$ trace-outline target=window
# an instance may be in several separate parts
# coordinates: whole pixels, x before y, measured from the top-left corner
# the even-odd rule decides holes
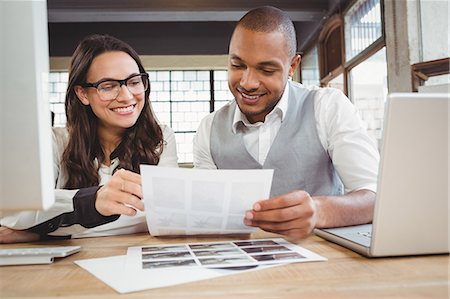
[[[150,71],[151,92],[150,97],[155,114],[160,122],[169,126],[174,130],[177,143],[177,150],[180,163],[189,163],[193,161],[192,148],[192,141],[199,124],[204,117],[211,112],[220,108],[233,98],[231,94],[228,90],[227,75],[227,71],[189,71]],[[211,82],[215,84],[211,93]]]
[[[421,56],[419,62],[430,61],[449,57],[450,43],[449,35],[450,33],[450,21],[449,17],[450,11],[450,1],[441,1],[437,0],[433,1],[427,0],[418,0],[418,7],[419,11],[418,20],[420,27],[420,31],[418,34],[419,44],[421,47]]]
[[[150,98],[156,116],[160,122],[169,126],[174,130],[177,143],[179,163],[192,162],[192,139],[200,121],[204,117],[210,112],[210,76],[209,71],[149,71],[151,86]]]
[[[234,98],[234,97],[230,91],[228,85],[228,75],[226,70],[217,70],[213,71],[213,77],[212,79],[214,83],[214,108],[211,112],[219,109],[225,105],[227,103]]]
[[[66,123],[65,106],[65,96],[67,87],[68,79],[68,72],[50,72],[49,77],[49,97],[50,109],[54,114],[54,120],[53,125],[56,127],[64,127]]]
[[[430,90],[429,88],[433,86],[439,89],[448,90],[448,86],[450,85],[450,57],[429,61],[422,62],[418,63],[412,65],[413,91],[424,90],[419,86],[427,86],[426,90]]]
[[[321,85],[327,85],[329,81],[338,75],[343,72],[342,66],[343,64],[343,58],[342,51],[343,53],[342,30],[342,18],[338,15],[331,17],[324,27],[323,31],[320,33],[318,45],[319,45],[319,56],[321,57],[320,66]]]
[[[387,94],[387,75],[386,52],[385,48],[383,48],[366,60],[359,64],[350,71],[350,84],[351,98],[360,113],[362,118],[367,125],[367,129],[370,135],[377,139],[381,139],[381,132],[384,114],[384,107]]]
[[[385,42],[383,22],[383,0],[354,0],[346,9],[343,14],[337,14],[333,16],[325,23],[317,41],[320,75],[320,85],[339,89],[346,94],[359,111],[362,119],[366,122],[369,134],[380,140],[384,113],[384,106],[387,93],[387,68]],[[302,79],[306,82],[314,77],[311,70],[313,65],[312,58],[315,54],[314,49],[305,55],[302,67]]]
[[[436,91],[449,92],[450,84],[450,41],[448,37],[450,33],[450,22],[449,17],[450,9],[450,5],[449,1],[439,1],[419,0],[417,3],[419,12],[418,15],[418,39],[420,48],[418,61],[412,64],[413,84],[413,91],[425,92]]]
[[[345,68],[348,77],[349,97],[358,109],[363,120],[367,125],[368,133],[378,141],[381,140],[385,101],[387,94],[387,71],[386,52],[383,32],[381,8],[381,4],[380,0],[357,0],[348,10],[344,15],[346,59]]]
[[[348,11],[345,16],[345,35],[346,57],[346,61],[349,61],[368,47],[374,42],[382,36],[381,11],[380,0],[359,0]]]
[[[302,57],[301,64],[301,81],[303,85],[308,86],[320,86],[320,80],[318,60],[318,56],[317,47],[313,47],[309,52]]]
[[[325,64],[324,62],[325,67],[324,69],[327,73],[331,72],[337,68],[342,65],[341,53],[342,55],[341,48],[342,50],[341,41],[341,27],[339,26],[330,30],[329,35],[324,42],[324,48],[326,49],[325,56]]]
[[[157,118],[161,123],[170,126],[174,131],[177,144],[179,163],[191,163],[193,160],[192,149],[192,141],[201,119],[211,112],[220,108],[233,98],[231,93],[228,88],[227,70],[190,70],[170,71],[162,70],[160,71],[148,71],[149,75],[151,87],[150,99]],[[66,122],[64,101],[68,78],[68,72],[50,72],[50,108],[55,114],[54,126],[64,127]]]
[[[344,76],[342,73],[337,76],[329,81],[328,82],[326,86],[328,87],[335,88],[340,90],[344,93],[345,93],[344,84]]]

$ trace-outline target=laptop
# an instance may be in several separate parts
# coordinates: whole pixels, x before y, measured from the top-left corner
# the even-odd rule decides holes
[[[372,224],[326,229],[315,229],[315,234],[325,239],[341,245],[367,257],[399,256],[408,255],[439,254],[449,253],[449,174],[449,94],[436,94],[401,93],[389,95],[386,104],[380,164],[374,215]]]

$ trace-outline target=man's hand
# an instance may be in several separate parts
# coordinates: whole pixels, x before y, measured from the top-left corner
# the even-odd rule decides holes
[[[39,235],[31,232],[16,230],[10,229],[6,227],[0,227],[0,244],[13,243],[17,243],[32,242],[39,241],[40,237]]]
[[[317,210],[315,202],[307,192],[299,190],[283,195],[260,201],[253,205],[253,210],[247,211],[244,220],[244,224],[251,226],[258,227],[266,231],[281,234],[294,239],[301,239],[310,235],[315,227],[317,219]]]

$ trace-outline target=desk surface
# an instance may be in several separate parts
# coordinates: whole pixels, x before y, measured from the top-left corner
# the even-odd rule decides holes
[[[63,296],[65,298],[254,298],[406,298],[449,298],[449,255],[369,259],[315,236],[296,243],[329,259],[325,262],[300,263],[184,284],[121,295],[89,273],[72,262],[76,260],[126,254],[127,247],[163,243],[206,242],[220,240],[235,240],[237,236],[220,238],[176,237],[155,238],[146,234],[80,239],[42,243],[49,246],[61,245],[65,246],[78,245],[82,246],[81,252],[65,258],[56,260],[53,264],[0,267],[0,298],[29,297],[51,298]],[[250,238],[258,238],[275,237],[259,231]],[[1,248],[16,247],[20,245],[2,245]]]

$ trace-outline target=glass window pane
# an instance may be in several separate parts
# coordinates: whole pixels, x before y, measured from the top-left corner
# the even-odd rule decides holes
[[[381,11],[380,0],[358,0],[344,16],[346,57],[346,61],[350,60],[369,46],[382,35]]]
[[[170,102],[152,102],[152,108],[155,115],[158,120],[161,124],[164,124],[170,126]]]
[[[449,88],[448,87],[450,83],[450,74],[444,74],[437,76],[429,77],[427,81],[424,82],[424,85],[427,86],[431,86],[440,85],[444,86],[447,85],[447,88]],[[449,92],[448,89],[447,89],[447,92]]]
[[[219,70],[221,71],[217,70],[219,71],[214,71],[214,77],[215,81],[220,81],[227,80],[227,71],[225,70]]]
[[[55,115],[54,119],[53,126],[58,127],[64,127],[66,124],[65,107],[64,103],[68,80],[68,72],[49,72],[49,97],[50,109]]]
[[[175,133],[176,142],[177,144],[178,162],[181,163],[189,163],[193,161],[192,146],[193,140],[195,133]]]
[[[197,73],[194,71],[184,71],[184,80],[188,81],[192,81],[197,79]]]
[[[352,69],[350,72],[350,88],[352,101],[360,112],[362,118],[366,123],[369,134],[371,135],[379,141],[381,138],[384,113],[384,107],[387,94],[387,71],[386,54],[385,47],[372,56]]]
[[[170,101],[170,92],[158,91],[151,91],[150,96],[150,100],[154,102],[159,101]]]
[[[165,83],[161,82],[153,81],[155,82],[151,82],[151,91],[163,91],[164,89],[164,84]]]
[[[329,81],[327,87],[335,88],[341,90],[343,93],[344,91],[344,79],[343,74],[341,74],[339,75],[333,79]]]
[[[421,27],[418,34],[421,41],[423,57],[422,57],[421,61],[426,61],[439,59],[449,57],[450,43],[450,22],[449,18],[450,10],[450,1],[441,1],[437,0],[433,1],[427,0],[420,0],[418,4],[419,5],[420,15],[419,15]]]
[[[197,80],[202,81],[208,81],[209,83],[210,77],[210,72],[208,71],[197,71]]]
[[[152,82],[156,81],[157,76],[157,72],[155,71],[148,71],[147,73],[149,74],[149,78],[150,82]]]
[[[174,81],[182,81],[183,79],[183,72],[181,71],[172,71],[171,74],[171,80]]]
[[[223,106],[223,104],[218,104],[218,102],[223,101],[227,102],[233,99],[234,97],[230,91],[228,87],[228,78],[227,71],[225,70],[221,70],[219,71],[214,71],[214,93],[215,107],[214,105],[215,110],[221,109],[219,108]]]
[[[315,47],[304,56],[303,57],[301,63],[302,84],[306,86],[320,86],[320,79],[318,61],[318,56],[317,47]]]
[[[170,75],[169,71],[157,71],[157,76],[156,80],[159,81],[169,81],[170,79]]]
[[[215,110],[217,110],[221,108],[226,105],[226,104],[230,102],[231,101],[215,101],[215,105],[214,106]]]

